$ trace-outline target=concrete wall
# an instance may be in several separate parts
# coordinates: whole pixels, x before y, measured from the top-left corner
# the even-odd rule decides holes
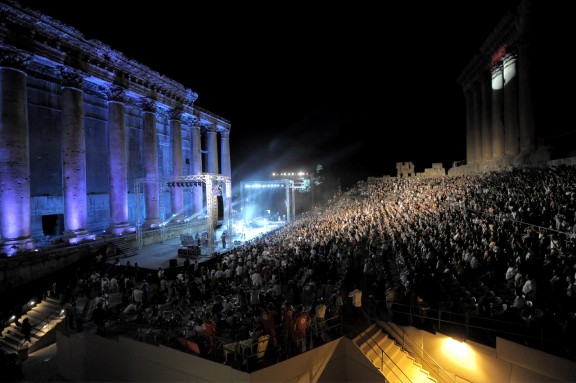
[[[496,348],[488,347],[468,340],[464,343],[460,343],[440,333],[434,334],[411,327],[401,327],[409,337],[423,348],[422,358],[426,354],[454,376],[457,382],[491,383],[498,382],[565,382],[574,381],[576,374],[576,363],[497,337]]]

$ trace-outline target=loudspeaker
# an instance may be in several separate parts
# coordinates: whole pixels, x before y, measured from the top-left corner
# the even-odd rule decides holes
[[[218,217],[217,220],[222,221],[224,218],[224,208],[223,199],[221,195],[220,195],[218,196],[217,197],[218,210],[217,217]]]

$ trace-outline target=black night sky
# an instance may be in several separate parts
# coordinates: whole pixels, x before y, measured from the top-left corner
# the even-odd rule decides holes
[[[123,1],[74,2],[24,0],[20,2],[78,29],[86,38],[100,40],[112,48],[199,93],[196,104],[230,121],[233,182],[261,179],[273,171],[305,169],[312,172],[318,164],[340,177],[344,189],[369,176],[395,175],[395,162],[413,161],[418,172],[436,162],[443,162],[448,168],[453,161],[465,159],[465,110],[463,93],[456,79],[502,17],[518,4],[517,0],[474,0],[455,2],[437,2],[423,1],[388,3],[283,2],[266,3],[234,2],[230,4],[211,2],[207,5],[194,2],[181,9],[183,3],[170,0],[154,3]]]

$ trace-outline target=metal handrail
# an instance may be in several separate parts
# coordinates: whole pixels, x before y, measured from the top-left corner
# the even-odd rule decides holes
[[[397,333],[396,329],[390,326],[384,321],[385,326],[386,327],[382,329],[388,334],[392,336],[394,340],[398,342],[401,346],[404,351],[406,345],[408,345],[407,339],[411,344],[416,344],[416,349],[412,346],[407,350],[409,354],[417,360],[422,362],[422,365],[426,365],[426,371],[433,372],[444,382],[448,381],[440,376],[440,373],[442,373],[447,377],[449,382],[456,382],[456,380],[430,355],[421,347],[418,347],[417,343],[403,330],[401,335]],[[427,358],[422,358],[419,356],[418,351],[425,355]],[[432,360],[433,364],[429,363],[428,360]],[[398,336],[402,341],[398,341]],[[391,334],[392,331],[395,335]]]
[[[394,375],[399,381],[401,379],[396,372],[390,367],[385,363],[385,355],[389,361],[391,361],[394,366],[398,368],[409,381],[413,381],[406,374],[402,368],[397,364],[392,357],[387,354],[373,337],[369,335],[365,329],[359,336],[363,343],[367,344],[374,353],[379,356],[381,363],[379,368],[372,360],[372,363],[380,370],[384,377],[387,382],[389,380],[385,378],[384,367],[385,365]],[[374,349],[378,347],[378,350]]]

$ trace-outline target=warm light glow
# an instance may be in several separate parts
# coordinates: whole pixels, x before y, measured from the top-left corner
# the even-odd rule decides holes
[[[456,340],[452,338],[446,338],[442,344],[442,350],[447,357],[453,362],[457,364],[461,367],[470,370],[476,370],[477,364],[475,355],[473,351],[465,342],[461,342]]]

